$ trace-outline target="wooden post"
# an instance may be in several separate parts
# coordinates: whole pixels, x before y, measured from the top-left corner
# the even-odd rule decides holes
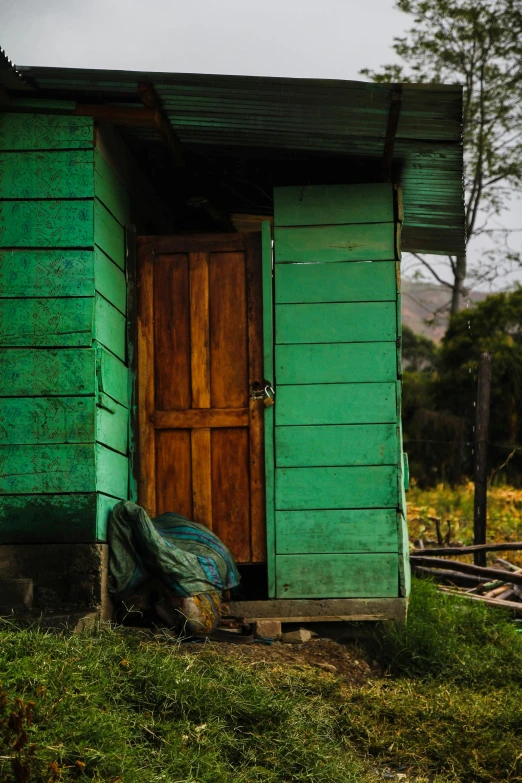
[[[492,354],[488,352],[480,353],[477,395],[475,437],[475,460],[474,481],[475,485],[474,506],[474,544],[486,544],[487,497],[487,443],[490,407],[490,394],[492,367]],[[474,555],[475,565],[486,566],[486,552],[477,550]]]

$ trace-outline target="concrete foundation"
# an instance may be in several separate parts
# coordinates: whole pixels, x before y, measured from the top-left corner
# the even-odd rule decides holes
[[[104,544],[14,544],[0,546],[0,575],[5,587],[5,596],[9,595],[8,584],[12,582],[12,588],[22,580],[30,580],[32,584],[32,599],[30,607],[25,600],[24,609],[36,615],[43,614],[59,614],[85,612],[94,613],[103,619],[111,619],[112,609],[108,593],[108,546]],[[12,605],[12,609],[15,614],[23,607]],[[1,599],[3,612],[7,608]]]

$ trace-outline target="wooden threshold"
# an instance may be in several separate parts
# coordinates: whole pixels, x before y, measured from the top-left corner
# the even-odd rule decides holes
[[[352,598],[350,599],[311,599],[251,601],[237,601],[229,602],[230,614],[242,616],[249,622],[268,619],[291,623],[297,622],[374,621],[392,620],[397,622],[405,620],[407,612],[408,598],[374,598],[370,599]]]

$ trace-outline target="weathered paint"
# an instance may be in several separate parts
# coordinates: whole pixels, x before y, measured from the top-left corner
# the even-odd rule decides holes
[[[94,136],[92,119],[47,115],[12,114],[0,116],[0,347],[0,394],[5,399],[0,414],[0,486],[4,496],[0,505],[0,542],[33,541],[93,541],[105,540],[108,510],[118,498],[128,497],[129,378],[126,363],[126,295],[124,227],[129,215],[128,198],[118,179],[93,147]]]
[[[340,425],[332,426],[304,426],[276,427],[276,463],[278,467],[382,465],[395,465],[397,460],[397,428],[395,423],[385,424]]]
[[[398,367],[400,316],[397,312],[398,281],[396,263],[400,235],[394,221],[394,196],[391,184],[360,186],[294,187],[275,189],[275,355],[276,395],[275,420],[276,484],[276,594],[277,598],[396,597],[406,594],[406,557],[400,524],[401,484],[400,386]]]
[[[278,385],[300,384],[336,383],[393,381],[396,376],[396,344],[392,342],[375,342],[371,343],[329,343],[277,345],[275,349],[275,362]]]
[[[299,598],[304,596],[312,598],[363,597],[396,597],[398,593],[398,555],[394,553],[334,554],[311,554],[277,555],[276,560],[277,584],[277,594],[279,598]]]
[[[339,510],[286,511],[277,511],[277,554],[314,554],[372,552],[397,552],[397,512],[393,509],[345,509]]]

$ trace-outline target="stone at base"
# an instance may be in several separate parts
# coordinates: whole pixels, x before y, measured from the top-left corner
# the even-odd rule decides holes
[[[307,629],[301,628],[299,630],[287,632],[283,634],[281,639],[283,643],[292,644],[298,644],[307,642],[312,639],[313,633]]]
[[[83,544],[14,544],[0,545],[0,572],[3,580],[30,580],[33,585],[32,612],[36,615],[43,613],[53,615],[60,615],[95,612],[101,619],[111,619],[112,609],[108,593],[108,546],[104,544]]]
[[[255,636],[259,638],[272,639],[277,640],[281,639],[282,633],[281,622],[274,620],[259,620],[255,622]]]
[[[0,579],[0,613],[3,614],[18,610],[26,611],[32,609],[33,597],[33,583],[31,579],[26,579],[16,578],[14,579]]]

